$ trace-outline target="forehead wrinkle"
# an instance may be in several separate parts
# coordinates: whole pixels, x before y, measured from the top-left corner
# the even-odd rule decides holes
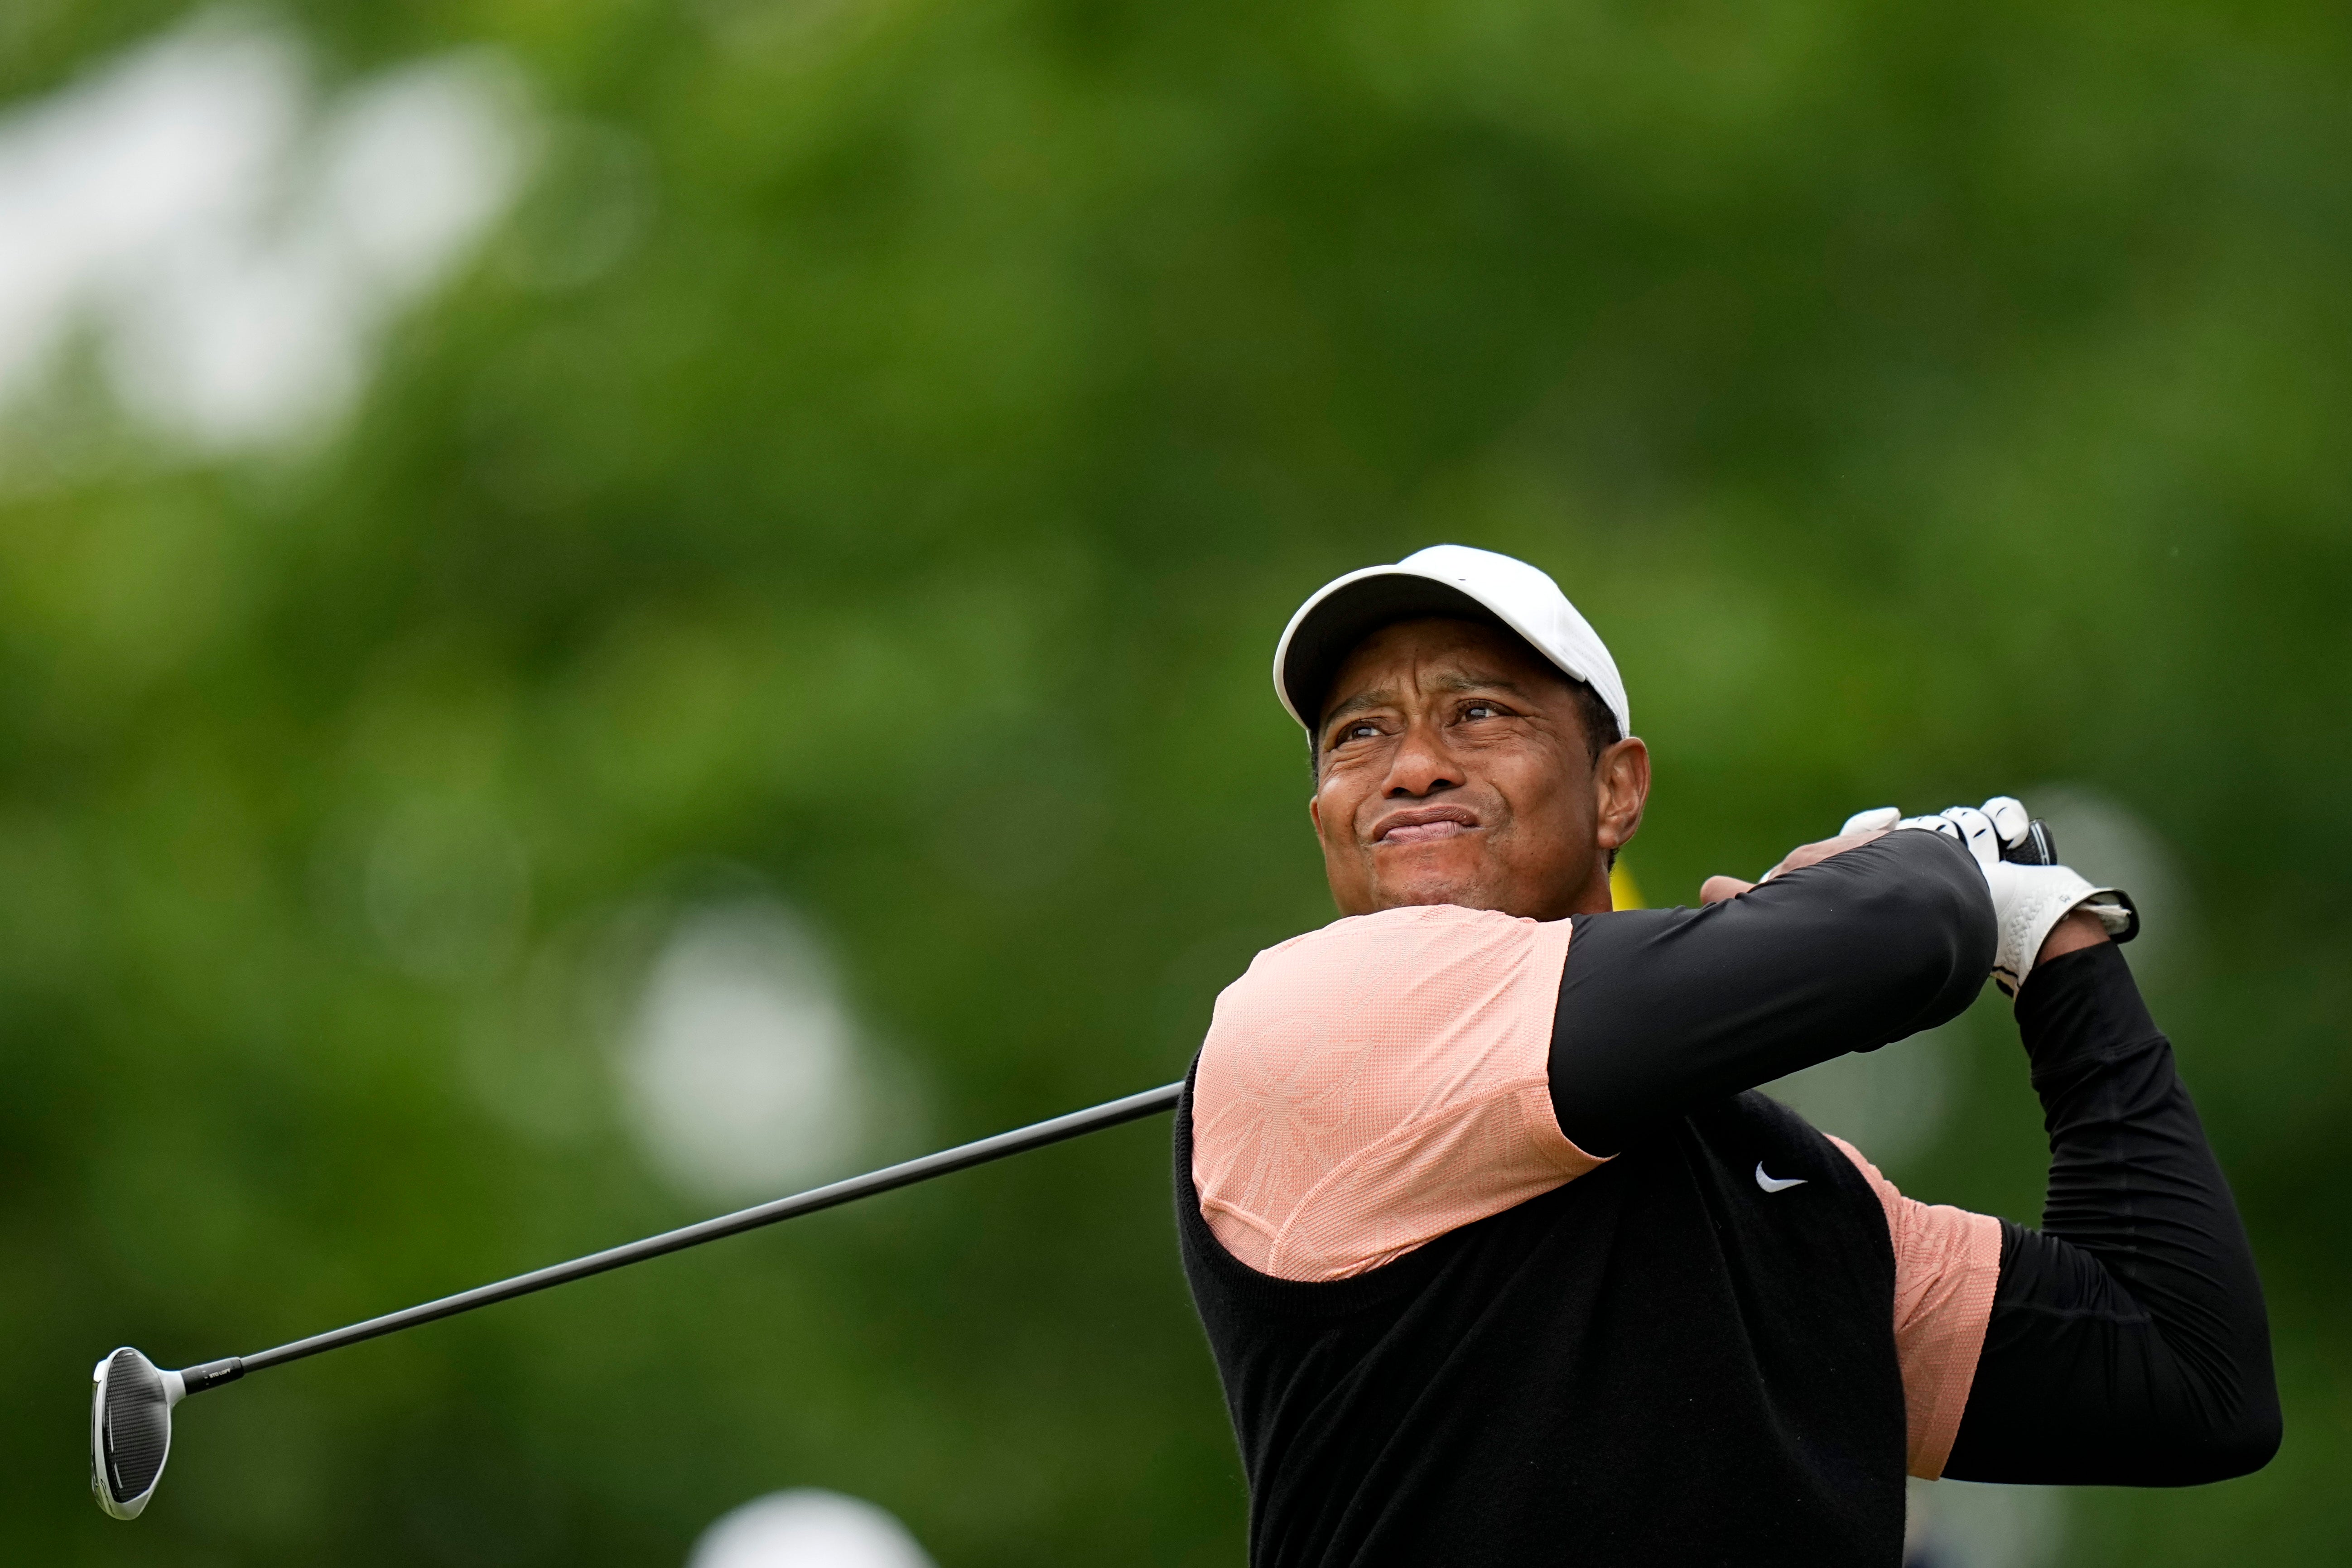
[[[1394,705],[1398,699],[1394,692],[1386,688],[1359,693],[1337,705],[1326,714],[1321,721],[1321,727],[1328,727],[1331,723],[1355,713],[1380,706]]]
[[[1449,674],[1437,676],[1425,683],[1430,689],[1449,693],[1458,693],[1484,689],[1499,690],[1531,701],[1535,695],[1526,685],[1504,675],[1488,674]]]

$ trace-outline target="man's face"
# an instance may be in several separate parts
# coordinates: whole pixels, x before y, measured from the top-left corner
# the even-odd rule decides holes
[[[1648,785],[1647,752],[1639,739],[1622,740],[1592,762],[1574,688],[1559,671],[1508,632],[1466,621],[1423,620],[1393,624],[1369,637],[1345,662],[1328,694],[1317,735],[1318,784],[1309,804],[1335,900],[1345,915],[1407,905],[1450,904],[1550,920],[1609,908],[1607,853],[1633,836]]]

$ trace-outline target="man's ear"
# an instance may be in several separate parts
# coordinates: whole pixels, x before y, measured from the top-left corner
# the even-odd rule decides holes
[[[1596,844],[1605,852],[1614,852],[1632,841],[1640,829],[1651,780],[1650,758],[1644,742],[1637,737],[1629,737],[1605,749],[1594,766]]]
[[[1319,839],[1320,831],[1319,800],[1319,789],[1311,795],[1307,803],[1311,822]]]

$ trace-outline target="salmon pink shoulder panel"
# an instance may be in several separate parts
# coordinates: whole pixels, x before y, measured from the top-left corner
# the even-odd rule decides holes
[[[1571,926],[1444,904],[1395,909],[1342,920],[1265,951],[1218,999],[1192,1088],[1193,1176],[1204,1220],[1229,1253],[1261,1272],[1295,1281],[1328,1281],[1367,1272],[1455,1228],[1520,1204],[1598,1166],[1559,1130],[1549,1093],[1549,1044]]]
[[[1849,1143],[1831,1137],[1875,1189],[1886,1217],[1896,1265],[1894,1329],[1906,1405],[1909,1474],[1930,1479],[1939,1477],[1958,1431],[1988,1326],[2000,1273],[2000,1229],[1998,1219],[1948,1206],[1931,1206],[1906,1197]]]

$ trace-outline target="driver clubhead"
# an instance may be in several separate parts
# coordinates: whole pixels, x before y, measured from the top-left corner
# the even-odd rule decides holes
[[[172,1408],[185,1393],[179,1373],[159,1370],[137,1350],[123,1346],[94,1367],[91,1422],[91,1489],[102,1511],[113,1518],[127,1520],[139,1516],[152,1496],[169,1456]]]

